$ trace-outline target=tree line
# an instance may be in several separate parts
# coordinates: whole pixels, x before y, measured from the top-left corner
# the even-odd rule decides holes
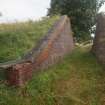
[[[74,37],[75,37],[77,41],[83,41],[91,39],[91,34],[94,33],[94,28],[91,28],[96,25],[96,15],[97,15],[100,8],[103,4],[104,4],[105,0],[51,0],[50,8],[48,10],[48,16],[59,15],[68,15],[68,17],[70,17],[72,28],[74,33]]]

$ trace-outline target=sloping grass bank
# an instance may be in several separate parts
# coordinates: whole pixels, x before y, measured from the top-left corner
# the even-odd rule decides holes
[[[0,105],[105,105],[105,72],[100,64],[98,64],[95,57],[89,52],[90,48],[90,46],[80,46],[82,47],[77,47],[73,53],[73,54],[66,56],[62,62],[54,66],[49,68],[49,70],[45,71],[43,71],[40,73],[34,76],[33,77],[33,78],[26,86],[21,88],[22,89],[17,89],[9,87],[7,87],[3,84],[0,85]]]
[[[56,17],[48,18],[44,18],[40,21],[29,21],[21,23],[18,23],[18,22],[11,24],[13,23],[7,24],[0,24],[0,63],[21,58],[21,56],[22,56],[33,47],[35,46],[40,39],[41,38],[44,36],[54,23],[58,18],[59,20],[59,17],[55,16]]]

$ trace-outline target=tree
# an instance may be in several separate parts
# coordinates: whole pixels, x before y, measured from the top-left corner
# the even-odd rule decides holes
[[[91,38],[92,28],[96,23],[96,16],[98,12],[100,7],[104,4],[105,0],[51,0],[51,6],[48,10],[48,15],[51,16],[56,14],[65,15],[65,14],[69,16],[71,21],[72,27],[74,34],[74,35],[77,39],[78,41],[89,40]]]

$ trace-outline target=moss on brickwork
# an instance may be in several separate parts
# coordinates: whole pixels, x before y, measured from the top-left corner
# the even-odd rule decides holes
[[[6,77],[6,70],[4,69],[0,69],[0,81],[8,79]]]

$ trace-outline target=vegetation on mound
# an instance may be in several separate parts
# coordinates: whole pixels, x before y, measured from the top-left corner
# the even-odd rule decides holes
[[[35,46],[40,39],[41,38],[44,36],[54,23],[59,17],[57,16],[53,16],[55,17],[49,18],[48,17],[41,19],[43,20],[37,21],[29,21],[21,23],[15,22],[17,23],[4,24],[0,24],[0,63],[5,62],[11,60],[20,59],[21,57],[22,56],[33,47]]]
[[[48,15],[51,16],[55,15],[56,14],[64,15],[64,14],[68,15],[69,18],[70,16],[71,24],[73,31],[75,37],[78,42],[80,42],[87,41],[92,39],[91,34],[94,34],[95,33],[96,19],[96,15],[99,13],[100,9],[105,2],[105,0],[51,0],[50,7],[48,10]]]
[[[102,67],[96,60],[96,59],[90,52],[90,46],[88,45],[84,46],[77,47],[74,51],[73,54],[67,55],[62,62],[52,67],[51,67],[46,71],[40,73],[34,76],[33,77],[33,78],[26,86],[21,88],[22,89],[18,89],[11,87],[7,87],[3,84],[0,85],[0,105],[104,105],[105,103],[104,99],[105,97],[105,92],[104,94],[105,88],[105,72]]]

